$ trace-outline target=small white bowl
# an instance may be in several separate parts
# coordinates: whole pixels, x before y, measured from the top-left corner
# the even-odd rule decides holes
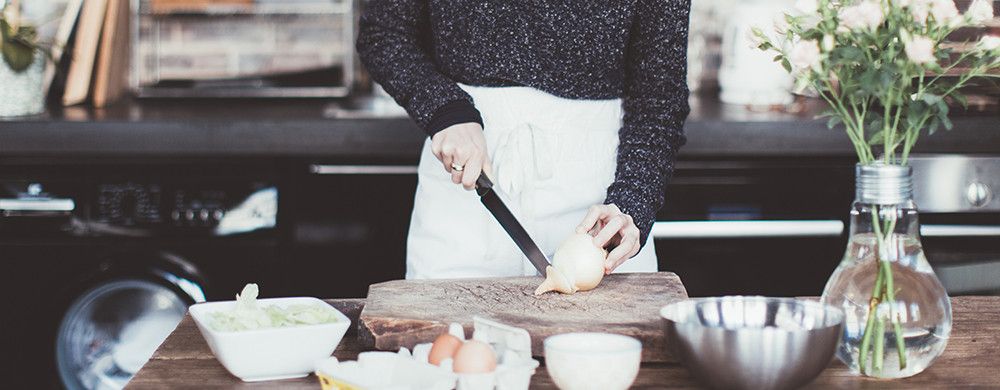
[[[546,369],[556,386],[563,390],[626,390],[634,381],[640,368],[642,346],[640,341],[634,338],[622,335],[603,333],[568,333],[545,338],[544,343]]]
[[[258,300],[259,305],[276,305],[282,307],[305,304],[326,306],[335,313],[338,321],[333,323],[230,332],[215,331],[209,327],[210,313],[231,310],[235,307],[235,301],[210,302],[193,305],[189,310],[198,327],[215,356],[230,373],[244,381],[251,382],[303,377],[314,371],[316,362],[331,356],[351,324],[350,320],[340,312],[325,302],[316,298],[306,297],[294,297],[290,298],[275,298]]]

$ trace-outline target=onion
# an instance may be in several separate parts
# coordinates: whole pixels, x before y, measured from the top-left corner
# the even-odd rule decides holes
[[[566,294],[570,294],[580,291],[586,291],[594,288],[602,281],[605,271],[604,265],[608,252],[602,248],[593,245],[593,237],[584,233],[576,233],[567,238],[555,253],[553,260],[553,264],[546,269],[546,280],[535,290],[535,296],[551,291],[556,291]]]

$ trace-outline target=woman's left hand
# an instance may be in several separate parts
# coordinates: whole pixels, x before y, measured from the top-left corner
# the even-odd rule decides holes
[[[594,238],[594,245],[604,248],[610,244],[614,247],[607,257],[605,265],[605,273],[609,274],[624,262],[637,254],[642,249],[639,241],[640,233],[631,216],[625,214],[614,204],[596,205],[590,208],[582,223],[576,229],[577,233],[587,233],[592,234],[596,231]]]

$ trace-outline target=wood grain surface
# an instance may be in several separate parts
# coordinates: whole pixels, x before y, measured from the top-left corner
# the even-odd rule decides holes
[[[948,346],[943,355],[926,371],[913,377],[899,380],[881,380],[853,376],[842,363],[834,359],[826,370],[805,388],[815,389],[1000,389],[1000,297],[958,297],[952,299],[954,324]],[[228,373],[214,357],[190,317],[186,317],[160,347],[152,358],[132,380],[126,388],[133,390],[158,389],[299,389],[318,390],[320,385],[314,376],[289,380],[252,383],[243,382]],[[700,388],[693,378],[681,365],[674,363],[644,363],[632,389],[695,389]],[[355,337],[348,335],[333,354],[342,360],[355,359],[358,353],[365,350]],[[330,300],[331,304],[345,312],[355,322],[364,300]],[[544,368],[540,366],[532,379],[531,389],[555,389]]]
[[[531,334],[533,354],[543,356],[542,340],[551,335],[573,332],[606,332],[629,335],[643,342],[643,361],[668,361],[658,312],[664,305],[687,298],[687,293],[679,278],[673,273],[610,274],[593,290],[566,295],[553,292],[537,296],[532,293],[543,280],[539,277],[524,277],[440,280],[400,280],[371,285],[366,305],[360,316],[359,334],[363,345],[380,350],[397,350],[401,347],[412,348],[416,344],[432,341],[447,330],[450,323],[462,323],[471,338],[473,316],[479,316],[525,329]]]

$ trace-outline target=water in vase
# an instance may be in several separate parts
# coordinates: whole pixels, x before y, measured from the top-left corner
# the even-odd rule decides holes
[[[845,313],[845,324],[843,338],[836,355],[856,373],[883,378],[900,378],[914,375],[924,370],[944,351],[951,329],[951,312],[949,298],[924,255],[919,239],[910,234],[893,234],[885,238],[886,250],[879,254],[879,243],[874,233],[852,235],[843,261],[831,277],[824,291],[823,302],[842,308]],[[878,320],[874,321],[866,356],[860,356],[865,330],[868,323],[869,306],[878,273],[880,257],[889,261],[894,284],[895,298],[892,302],[879,302],[875,311]],[[904,345],[905,366],[900,364],[899,341]],[[890,315],[899,319],[898,329],[891,319]],[[897,328],[904,337],[897,339]]]

